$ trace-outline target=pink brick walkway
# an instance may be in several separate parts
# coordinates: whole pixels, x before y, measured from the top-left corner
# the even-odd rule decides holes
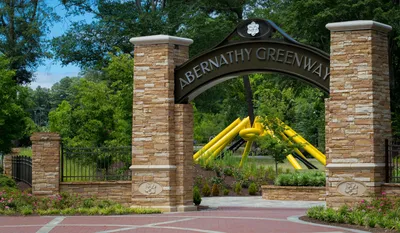
[[[49,232],[54,233],[93,233],[97,232],[102,233],[121,232],[125,233],[142,232],[151,233],[192,232],[215,233],[225,232],[234,233],[249,233],[253,232],[272,233],[339,233],[356,232],[361,233],[362,231],[311,224],[299,221],[297,217],[305,214],[306,209],[286,209],[230,207],[222,207],[217,209],[204,211],[153,215],[106,216],[75,216],[27,217],[0,217],[0,233],[45,233]]]

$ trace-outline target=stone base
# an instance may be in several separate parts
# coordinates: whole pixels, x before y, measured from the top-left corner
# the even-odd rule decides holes
[[[299,186],[282,186],[264,185],[266,186],[261,186],[263,199],[270,200],[283,200],[304,201],[324,201],[326,197],[326,187],[321,187]]]
[[[191,205],[188,205],[184,206],[177,206],[177,211],[180,212],[184,212],[197,211],[197,206]]]

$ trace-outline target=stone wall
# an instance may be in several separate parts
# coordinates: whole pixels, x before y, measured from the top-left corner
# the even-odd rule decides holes
[[[325,201],[326,195],[326,187],[317,187],[295,186],[279,186],[267,185],[265,186],[261,186],[262,192],[262,198],[268,200],[282,200],[303,201]]]
[[[400,197],[400,183],[386,183],[382,185],[382,193],[388,196],[393,196]]]
[[[94,196],[100,199],[105,200],[111,200],[119,203],[124,204],[130,205],[132,196],[132,181],[124,181],[102,182],[96,182],[60,182],[60,192],[66,192],[76,194],[78,194],[83,197],[88,198]]]

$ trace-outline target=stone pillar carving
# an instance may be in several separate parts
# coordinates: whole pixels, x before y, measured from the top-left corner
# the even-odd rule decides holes
[[[32,194],[37,196],[42,195],[47,196],[51,196],[59,193],[60,171],[60,149],[61,137],[56,133],[35,133],[31,136],[32,146]]]
[[[183,148],[189,145],[188,141],[192,136],[185,134],[182,130],[185,123],[192,122],[192,111],[189,106],[174,104],[174,68],[188,59],[188,46],[192,43],[190,39],[161,35],[132,38],[130,41],[135,45],[134,54],[135,58],[134,77],[133,115],[132,136],[132,180],[132,205],[137,206],[158,208],[164,211],[178,211],[178,205],[181,211],[186,204],[182,191],[188,189],[181,186],[184,184],[182,176],[184,172],[182,168],[185,163],[181,160],[188,157],[188,148]],[[187,116],[182,114],[182,110],[188,110]],[[192,126],[188,126],[187,130],[192,134]]]
[[[327,205],[331,207],[337,207],[345,203],[350,205],[361,199],[381,192],[381,185],[384,180],[384,139],[391,136],[389,73],[387,33],[391,30],[390,26],[372,21],[352,21],[348,22],[331,23],[326,26],[331,32],[330,96],[326,103],[326,135],[327,173]]]

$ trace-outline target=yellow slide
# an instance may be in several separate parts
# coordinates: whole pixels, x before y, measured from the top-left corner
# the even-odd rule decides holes
[[[251,127],[249,117],[242,119],[241,121],[239,117],[201,149],[193,155],[193,159],[197,162],[200,158],[206,160],[207,163],[216,158],[222,151],[238,134],[247,142],[239,165],[241,167],[246,160],[251,148],[253,142],[258,136],[262,136],[268,134],[275,137],[274,132],[263,125],[259,121],[257,116],[256,119]],[[292,129],[288,126],[281,122],[285,127],[284,131],[281,135],[284,140],[292,144],[291,140],[302,145],[305,150],[313,156],[320,162],[326,166],[326,156],[320,152]],[[293,155],[289,154],[286,157],[292,166],[297,170],[303,169]],[[302,154],[300,150],[296,149],[295,152],[305,159],[307,158]]]

